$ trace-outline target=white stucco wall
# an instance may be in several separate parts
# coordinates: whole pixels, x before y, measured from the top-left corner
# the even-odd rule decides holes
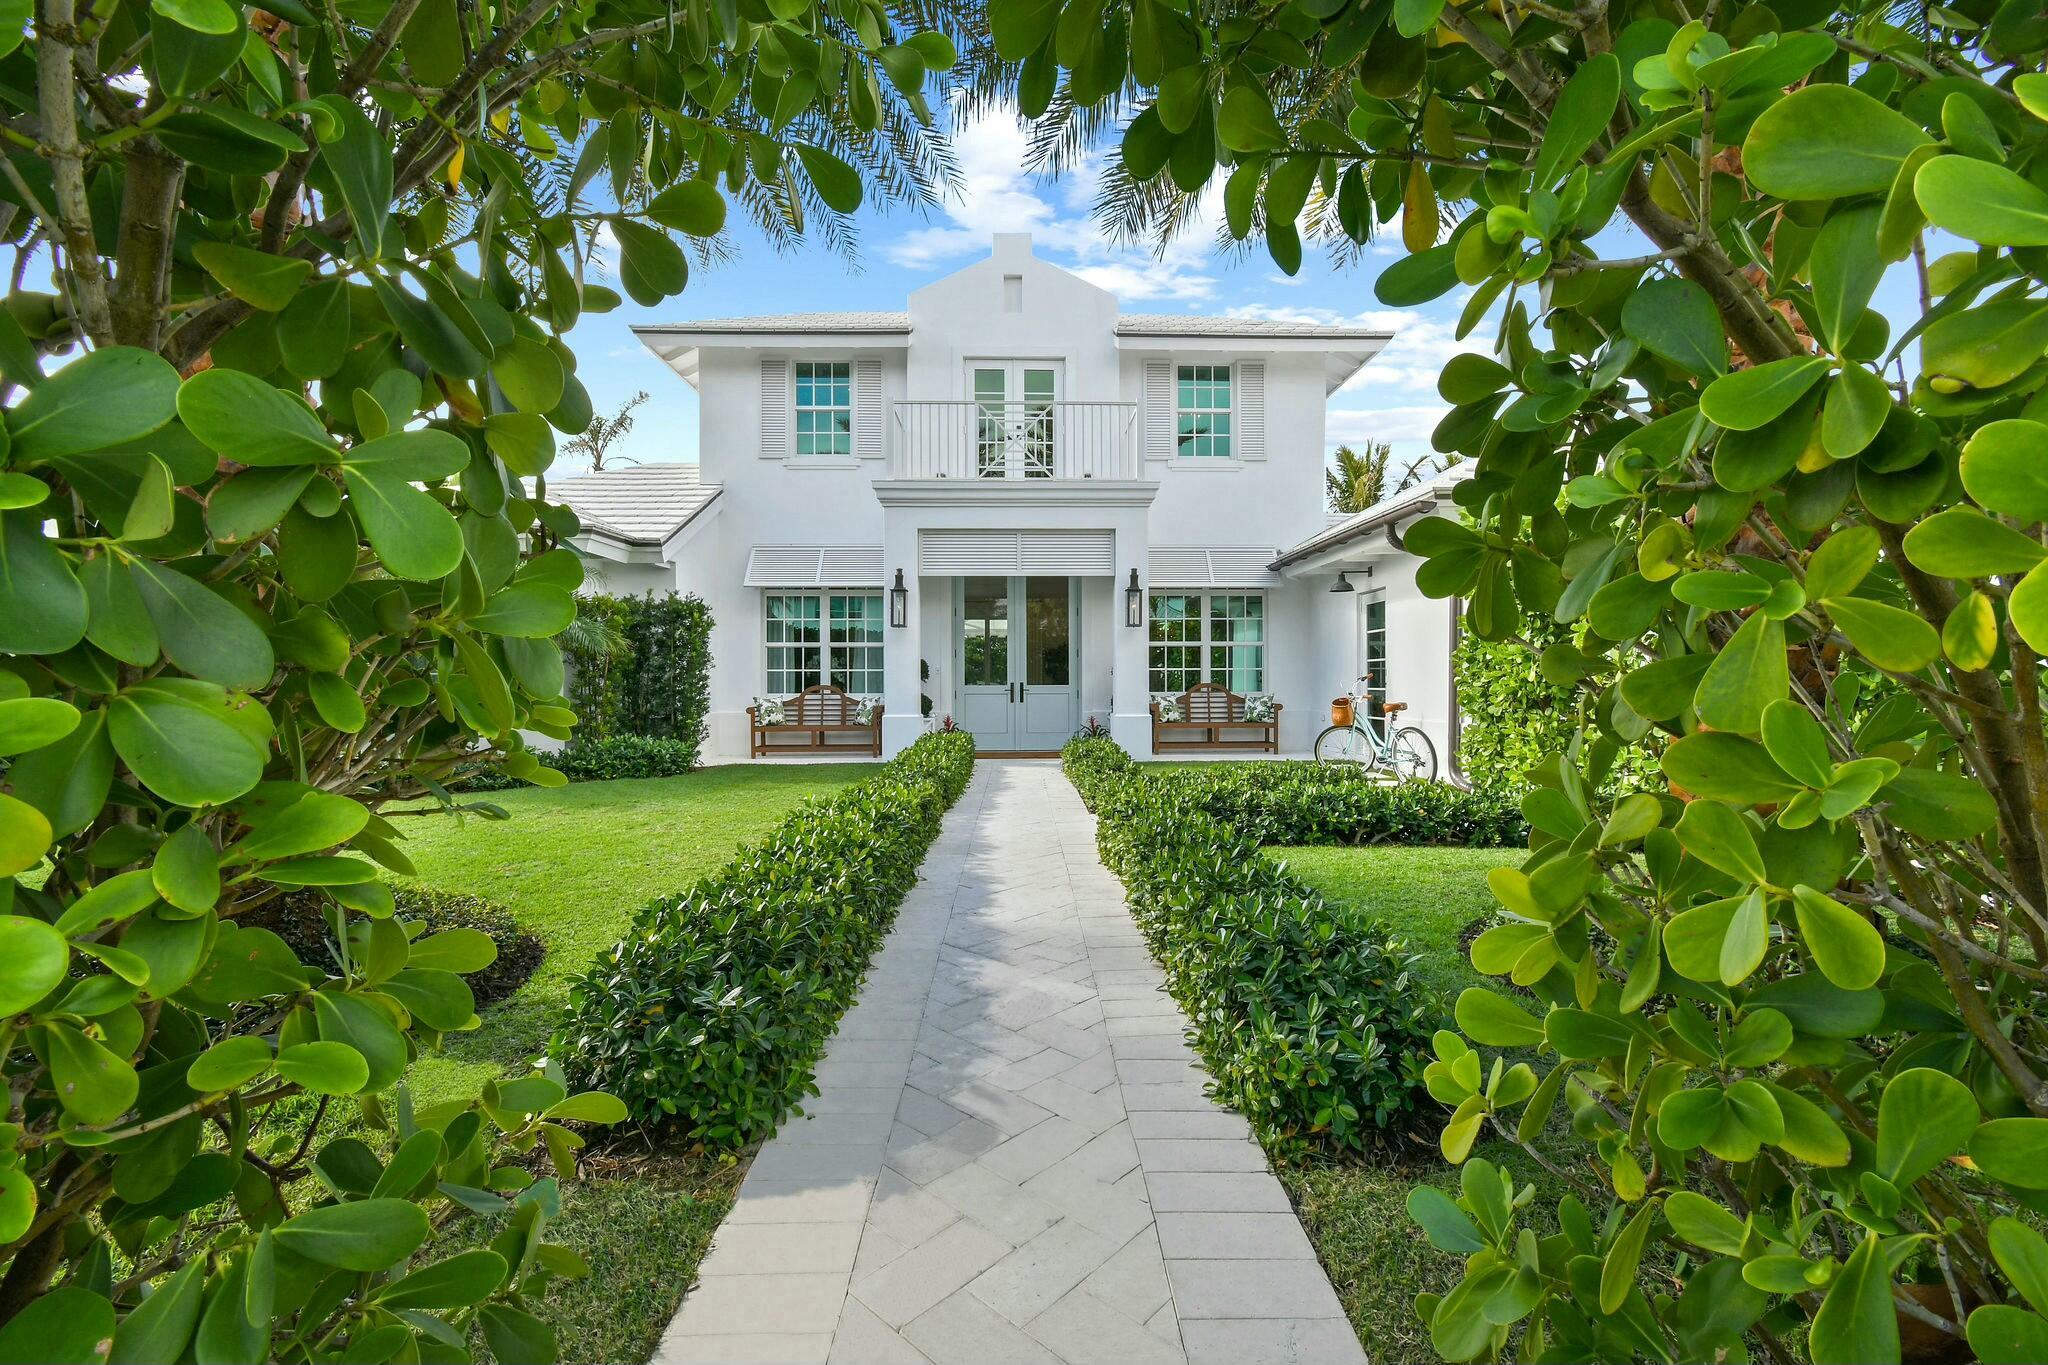
[[[1104,529],[1114,533],[1115,575],[1080,580],[1080,719],[1102,719],[1138,755],[1148,753],[1145,631],[1124,625],[1124,586],[1134,566],[1146,590],[1244,591],[1251,585],[1153,581],[1147,550],[1154,545],[1246,550],[1245,562],[1265,562],[1323,527],[1324,416],[1333,361],[1322,347],[1287,338],[1117,336],[1118,305],[1113,295],[1030,255],[1028,237],[998,236],[991,257],[917,290],[907,299],[911,332],[829,338],[720,336],[688,353],[699,390],[701,479],[721,487],[714,520],[676,547],[673,566],[608,565],[608,592],[668,588],[702,595],[714,612],[710,755],[729,759],[747,754],[744,708],[765,685],[761,589],[743,586],[750,549],[773,545],[882,546],[884,584],[901,568],[912,593],[909,624],[885,633],[886,748],[893,752],[922,730],[916,699],[930,694],[938,717],[953,710],[953,580],[917,574],[917,533],[927,528]],[[900,440],[893,405],[883,425],[883,458],[827,461],[763,456],[760,419],[762,359],[848,360],[880,357],[885,400],[965,400],[973,361],[1022,360],[1056,364],[1060,399],[1132,403],[1138,477],[1115,488],[1072,480],[1068,489],[1004,501],[966,487],[920,502],[893,494],[889,454]],[[1359,671],[1356,595],[1328,594],[1333,575],[1291,579],[1268,574],[1266,686],[1283,704],[1280,750],[1302,754],[1327,722],[1327,704]],[[1145,459],[1144,376],[1147,362],[1265,365],[1264,459]],[[1414,593],[1411,564],[1391,550],[1373,585],[1389,597],[1390,689],[1445,748],[1449,739],[1449,607]],[[929,663],[931,678],[919,681],[917,660]]]

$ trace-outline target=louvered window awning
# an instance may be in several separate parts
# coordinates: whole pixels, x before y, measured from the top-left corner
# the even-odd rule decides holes
[[[781,545],[751,547],[744,584],[749,587],[791,588],[804,587],[884,587],[883,548],[879,545]]]
[[[1106,530],[987,530],[927,529],[919,533],[918,573],[935,576],[1034,574],[1080,576],[1113,575],[1115,568],[1113,531]]]
[[[1148,550],[1149,580],[1154,586],[1180,588],[1253,588],[1270,586],[1275,578],[1266,567],[1278,552],[1266,547],[1219,547],[1154,545]]]

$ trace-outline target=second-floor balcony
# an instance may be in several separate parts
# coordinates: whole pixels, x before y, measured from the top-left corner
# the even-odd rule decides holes
[[[1135,480],[1140,477],[1136,403],[1053,400],[963,401],[901,401],[894,404],[895,436],[890,459],[892,479]]]

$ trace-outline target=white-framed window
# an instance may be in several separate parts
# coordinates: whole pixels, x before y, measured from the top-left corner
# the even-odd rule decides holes
[[[830,682],[855,696],[879,696],[883,690],[883,660],[884,638],[883,593],[878,589],[838,589],[764,593],[765,686],[768,696],[787,697],[819,683]]]
[[[1155,693],[1182,693],[1201,680],[1215,683],[1242,695],[1266,690],[1264,671],[1264,597],[1258,592],[1155,591],[1149,595],[1148,646],[1148,689]]]
[[[1361,605],[1361,633],[1363,677],[1368,719],[1376,728],[1384,725],[1383,707],[1387,699],[1387,614],[1385,596],[1375,594],[1366,598]]]
[[[1229,459],[1232,454],[1232,374],[1230,365],[1178,365],[1175,407],[1176,435],[1175,454],[1181,457]]]
[[[797,361],[794,366],[796,455],[801,456],[853,456],[852,365],[846,361]]]

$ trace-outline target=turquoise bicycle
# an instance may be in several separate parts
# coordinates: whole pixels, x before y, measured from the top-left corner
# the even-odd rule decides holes
[[[1406,710],[1406,703],[1388,702],[1381,704],[1382,723],[1376,727],[1365,715],[1372,703],[1363,676],[1350,696],[1351,724],[1332,724],[1317,737],[1313,752],[1319,762],[1357,764],[1368,770],[1383,766],[1398,780],[1434,780],[1439,772],[1435,747],[1426,733],[1414,726],[1394,728],[1400,713]]]

